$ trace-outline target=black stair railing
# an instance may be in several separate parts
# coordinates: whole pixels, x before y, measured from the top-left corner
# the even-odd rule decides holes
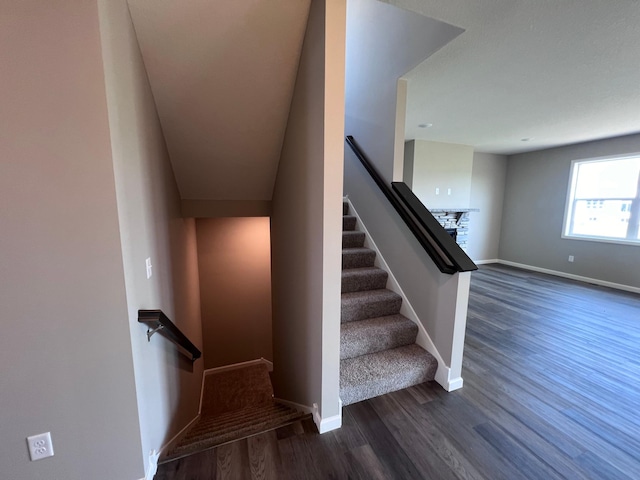
[[[138,310],[138,322],[147,324],[150,328],[147,331],[147,337],[149,342],[153,334],[159,333],[179,347],[182,353],[186,352],[193,362],[201,357],[201,352],[184,334],[161,310]]]
[[[392,182],[390,187],[380,175],[352,136],[346,136],[346,142],[380,189],[440,271],[447,274],[477,270],[476,265],[415,195],[404,182]]]

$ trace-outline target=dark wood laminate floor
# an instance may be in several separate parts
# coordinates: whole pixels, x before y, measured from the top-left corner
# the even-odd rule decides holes
[[[223,446],[160,467],[156,480],[268,479],[598,479],[640,479],[640,296],[498,265],[481,267],[472,277],[462,390],[447,394],[437,385],[422,385],[346,407],[343,411],[343,429],[318,436],[312,421],[300,422],[271,432]]]

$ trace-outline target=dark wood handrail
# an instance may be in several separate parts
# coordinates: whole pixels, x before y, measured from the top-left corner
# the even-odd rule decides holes
[[[346,136],[346,142],[380,189],[440,271],[447,274],[477,270],[477,266],[446,231],[443,227],[413,193],[404,182],[392,182],[393,190],[383,179],[352,136]]]
[[[177,345],[190,354],[192,363],[201,357],[201,352],[183,333],[161,310],[138,310],[138,322],[147,324],[150,328],[147,332],[147,336],[149,341],[154,333],[159,333]]]

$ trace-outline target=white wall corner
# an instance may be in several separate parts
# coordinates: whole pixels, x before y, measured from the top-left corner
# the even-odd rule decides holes
[[[320,434],[335,430],[340,428],[342,424],[342,403],[339,399],[339,414],[326,418],[322,418],[320,414],[318,404],[316,403],[313,404],[313,419]]]
[[[158,460],[160,453],[153,449],[149,454],[147,468],[144,480],[153,480],[153,479],[157,472],[158,466]]]
[[[392,176],[394,181],[402,182],[404,177],[404,156],[405,134],[405,128],[407,104],[407,91],[408,87],[406,78],[399,78],[397,82],[396,107],[394,146],[393,172]]]
[[[463,384],[463,379],[460,377],[451,378],[451,369],[443,364],[439,364],[435,376],[435,380],[438,384],[442,386],[445,391],[450,392],[457,390],[462,388]]]
[[[467,318],[471,276],[471,272],[461,272],[454,275],[457,277],[457,291],[454,316],[454,327],[452,343],[452,353],[449,377],[451,382],[460,379],[460,388],[462,385],[461,378]]]
[[[500,260],[498,259],[486,259],[484,260],[474,260],[474,263],[477,265],[483,265],[487,264],[500,263]]]

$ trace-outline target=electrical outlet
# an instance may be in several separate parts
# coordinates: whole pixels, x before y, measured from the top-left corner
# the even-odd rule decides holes
[[[435,193],[437,195],[439,195],[439,190],[441,190],[437,187],[436,186]]]
[[[574,262],[574,256],[572,255],[571,254],[568,258],[568,262]]]
[[[45,458],[53,456],[54,454],[50,432],[46,432],[38,435],[27,437],[31,461],[39,460]]]
[[[447,195],[451,195],[452,189],[450,188],[448,188],[447,193]]]

